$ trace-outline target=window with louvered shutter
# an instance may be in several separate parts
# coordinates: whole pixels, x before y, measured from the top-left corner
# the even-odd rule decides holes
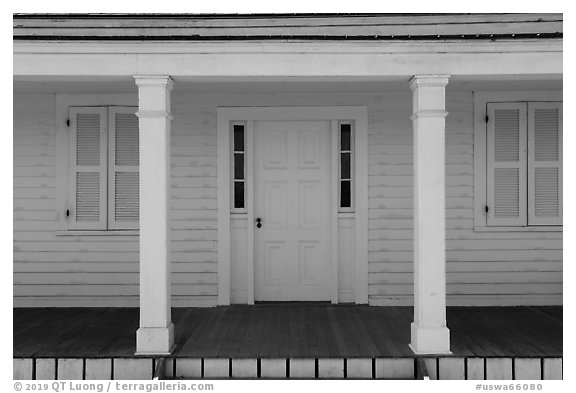
[[[530,102],[528,106],[528,209],[528,225],[562,225],[562,103],[554,102]]]
[[[488,115],[487,136],[487,225],[492,226],[527,226],[527,202],[526,198],[527,176],[527,160],[526,103],[494,103],[488,104],[487,111]]]
[[[138,119],[135,113],[135,108],[113,107],[109,109],[109,148],[108,181],[109,187],[108,202],[108,229],[137,229],[139,220],[139,128]]]
[[[97,230],[106,229],[107,170],[107,139],[106,108],[95,107],[70,108],[70,147],[69,198],[70,204],[69,229]]]

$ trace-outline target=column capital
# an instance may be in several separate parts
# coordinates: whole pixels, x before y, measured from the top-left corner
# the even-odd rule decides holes
[[[419,110],[419,111],[412,113],[414,114],[410,117],[412,121],[421,118],[445,118],[448,114],[448,112],[444,110]]]
[[[173,89],[174,83],[171,77],[167,75],[135,75],[134,79],[137,86],[160,87],[164,86],[170,91]]]
[[[437,75],[415,75],[410,79],[409,84],[412,91],[420,87],[445,87],[448,83],[450,75],[439,74]]]

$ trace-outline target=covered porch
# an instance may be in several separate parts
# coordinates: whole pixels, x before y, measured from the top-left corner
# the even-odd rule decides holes
[[[284,304],[260,304],[253,306],[228,306],[213,308],[175,308],[172,312],[173,320],[180,328],[175,331],[176,348],[163,365],[164,377],[191,378],[237,377],[276,378],[290,377],[375,378],[411,379],[419,377],[416,359],[423,359],[431,379],[561,379],[562,361],[562,307],[447,307],[447,321],[451,331],[451,356],[416,357],[409,347],[410,331],[406,328],[413,316],[413,307],[378,307],[359,305],[343,305],[288,303]],[[89,379],[99,372],[102,378],[152,378],[155,366],[161,358],[136,357],[134,331],[138,326],[138,308],[28,308],[14,310],[14,360],[28,379]]]
[[[48,168],[44,174],[28,167],[19,170],[29,178],[18,182],[23,190],[17,229],[15,294],[20,306],[141,307],[137,308],[16,309],[14,331],[15,377],[69,379],[152,378],[158,359],[168,359],[163,368],[167,377],[295,377],[416,378],[416,360],[425,355],[430,376],[475,379],[545,379],[561,377],[562,308],[447,308],[446,304],[561,304],[561,227],[538,231],[513,228],[504,235],[476,223],[486,221],[487,205],[475,195],[485,188],[475,170],[487,166],[473,159],[483,135],[474,128],[487,123],[486,101],[477,100],[478,92],[511,101],[562,101],[562,42],[504,37],[494,41],[439,40],[435,43],[412,41],[384,45],[378,42],[227,42],[183,43],[97,41],[88,44],[27,42],[24,36],[14,49],[14,79],[25,118],[40,100],[50,110],[38,110],[47,147],[34,145],[38,131],[24,121],[21,163],[29,165],[33,157]],[[329,250],[333,262],[330,272],[332,303],[355,302],[356,306],[234,306],[233,241],[230,207],[230,129],[218,125],[220,107],[298,107],[302,114],[315,107],[341,108],[359,105],[368,109],[356,123],[356,204],[353,230],[340,237],[355,240],[339,249],[337,206],[332,202]],[[139,143],[139,226],[120,234],[113,231],[75,231],[70,223],[67,184],[68,109],[75,107],[129,106],[137,108]],[[239,269],[247,304],[255,303],[254,264]],[[347,298],[341,299],[339,278],[350,280]],[[336,255],[354,264],[339,272]],[[191,305],[220,306],[212,309],[171,307]],[[254,261],[253,249],[245,252],[246,261]],[[334,125],[345,118],[323,117]],[[415,307],[367,307],[411,304]],[[228,120],[261,121],[264,117]],[[246,242],[254,246],[253,231]],[[334,202],[338,191],[330,185]],[[338,165],[331,165],[334,180]]]

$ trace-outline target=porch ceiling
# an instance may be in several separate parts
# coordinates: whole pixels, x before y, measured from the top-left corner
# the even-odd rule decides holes
[[[179,357],[414,357],[408,346],[413,309],[408,307],[334,306],[293,304],[280,305],[235,306],[211,308],[176,308],[172,311],[178,348],[173,355]],[[19,308],[14,310],[13,357],[133,357],[135,350],[134,332],[138,326],[138,308]],[[451,336],[451,347],[454,356],[467,357],[557,357],[562,356],[562,307],[447,307],[447,321]]]

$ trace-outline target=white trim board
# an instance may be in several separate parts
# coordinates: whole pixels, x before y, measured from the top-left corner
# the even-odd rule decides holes
[[[230,277],[231,249],[230,226],[230,122],[236,121],[283,120],[326,120],[330,121],[347,120],[353,120],[355,124],[355,195],[366,197],[356,199],[355,212],[355,303],[364,304],[368,302],[368,180],[367,111],[366,107],[346,106],[333,106],[330,107],[218,107],[217,115],[218,196],[218,305],[228,305],[231,301],[231,284]],[[254,302],[253,277],[249,277],[248,284],[249,304]],[[338,218],[337,209],[333,209],[333,221]],[[253,275],[253,266],[247,269],[249,273]],[[253,255],[253,251],[249,251],[247,255]],[[254,248],[253,240],[249,247]],[[337,259],[333,254],[332,262]],[[253,260],[248,264],[254,264]],[[253,239],[253,235],[248,238]],[[337,280],[333,279],[337,285]]]
[[[408,78],[413,75],[425,75],[438,70],[450,75],[515,75],[536,76],[561,75],[563,71],[563,39],[537,40],[502,40],[486,42],[480,40],[435,42],[433,46],[422,42],[388,42],[384,45],[376,42],[351,42],[329,43],[284,42],[266,43],[261,42],[177,43],[164,42],[150,43],[85,43],[47,42],[35,43],[15,42],[13,50],[13,75],[17,77],[42,77],[52,80],[59,77],[81,78],[88,77],[131,77],[135,75],[170,75],[178,81],[183,77],[263,77],[267,78],[284,77],[307,77],[311,78],[326,77],[340,78],[352,77],[385,78],[393,76]]]
[[[488,306],[494,307],[517,306],[540,306],[563,305],[563,296],[559,294],[547,294],[549,295],[539,294],[535,295],[529,294],[525,295],[511,294],[492,295],[494,294],[479,295],[447,295],[447,306],[483,307]],[[378,296],[376,297],[370,297],[369,306],[413,306],[414,301],[412,296]]]
[[[206,41],[190,42],[184,41],[104,42],[68,42],[58,41],[48,42],[14,41],[13,48],[13,54],[138,54],[172,54],[195,53],[203,54],[234,53],[338,53],[342,54],[353,53],[393,54],[406,53],[410,54],[433,53],[442,53],[448,51],[452,53],[491,52],[524,52],[528,50],[535,52],[563,52],[563,40],[560,38],[543,40],[539,39],[517,40],[519,39],[491,41],[477,40],[470,41],[456,40],[449,40],[437,41],[433,46],[424,41],[390,41],[382,46],[382,42],[362,41],[280,42],[259,42],[249,41],[240,43],[228,41]]]

